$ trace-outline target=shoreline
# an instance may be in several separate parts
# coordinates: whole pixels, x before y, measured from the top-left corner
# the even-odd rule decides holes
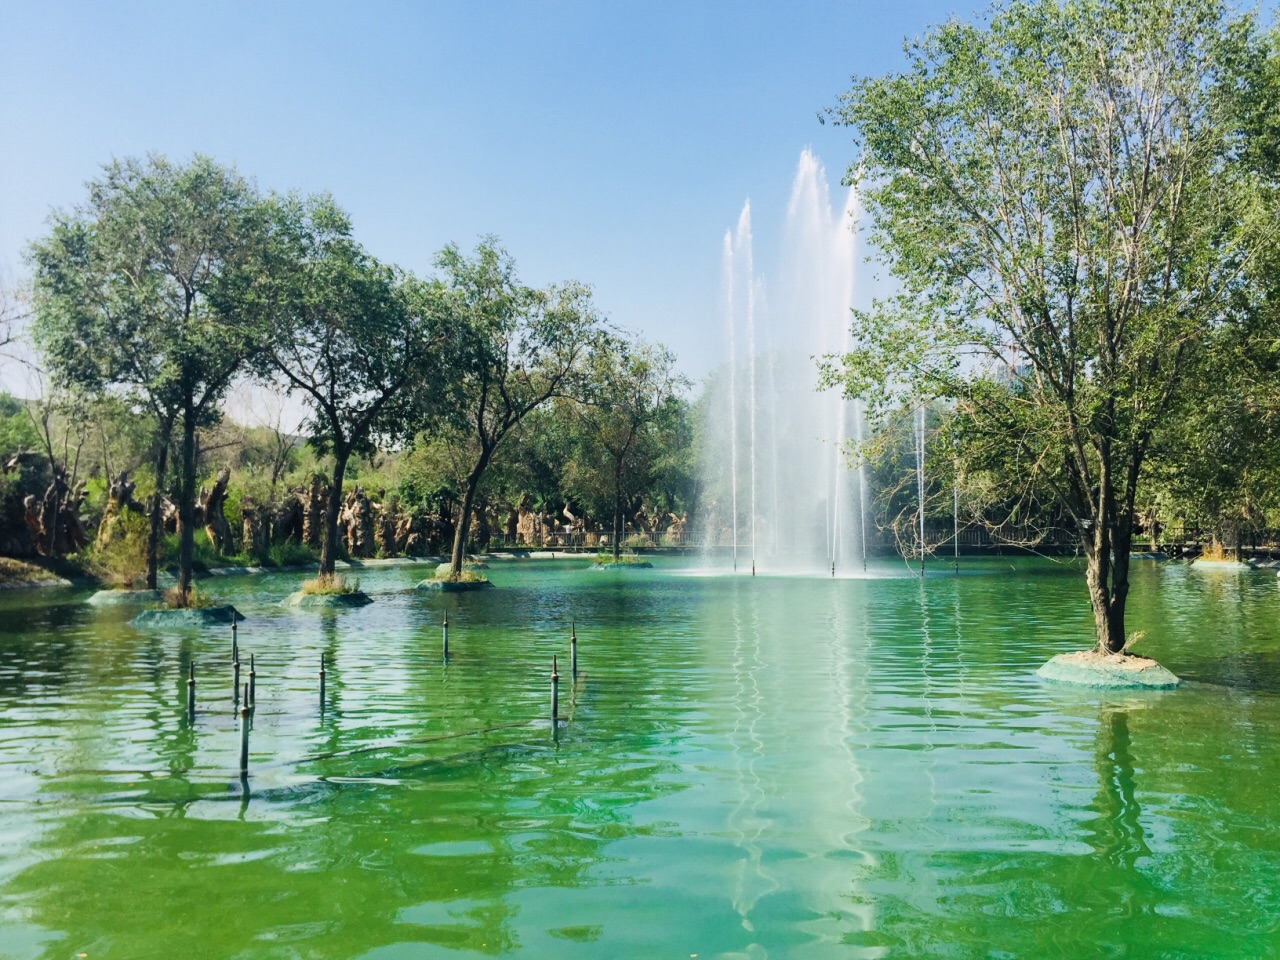
[[[45,575],[38,578],[0,581],[0,591],[11,590],[59,588],[91,588],[110,589],[101,581],[92,576],[65,577],[54,574],[44,567],[24,561],[17,561],[34,571],[38,570]],[[278,573],[309,573],[319,571],[319,562],[281,566],[235,566],[215,567],[193,572],[193,580],[198,580],[247,575],[260,575]],[[335,570],[342,572],[449,563],[449,556],[433,555],[407,557],[375,558],[335,562]],[[589,559],[595,555],[577,552],[530,550],[468,555],[470,559],[499,563],[546,560]],[[163,570],[158,580],[162,586],[176,582],[176,575]]]

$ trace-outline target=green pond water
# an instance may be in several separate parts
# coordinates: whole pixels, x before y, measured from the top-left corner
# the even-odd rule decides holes
[[[128,610],[86,606],[86,591],[50,590],[0,596],[0,958],[468,958],[515,954],[547,958],[1280,957],[1280,579],[1271,571],[1200,571],[1178,564],[1137,563],[1129,628],[1148,633],[1139,648],[1191,681],[1178,691],[1113,694],[1047,684],[1033,673],[1051,654],[1087,646],[1091,623],[1078,568],[1029,558],[941,564],[922,582],[891,562],[866,579],[707,576],[668,559],[652,570],[588,571],[583,561],[494,564],[488,593],[422,596],[409,591],[424,567],[362,572],[372,606],[326,613],[280,608],[298,574],[216,579],[207,585],[246,613],[239,643],[256,657],[257,686],[248,797],[239,779],[228,628],[163,636],[127,627]],[[554,735],[547,718],[551,655],[560,654],[562,729]],[[574,684],[567,663],[570,618],[577,622],[581,672]],[[199,712],[187,720],[184,678],[195,660]],[[450,659],[442,663],[440,617],[450,620]],[[316,679],[321,653],[329,665],[323,704]]]

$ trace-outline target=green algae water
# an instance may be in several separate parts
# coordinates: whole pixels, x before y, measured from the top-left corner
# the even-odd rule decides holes
[[[958,576],[941,566],[922,581],[887,563],[866,579],[728,577],[664,560],[654,570],[588,571],[584,561],[495,564],[491,592],[426,597],[410,592],[422,567],[361,572],[372,606],[324,613],[280,608],[298,574],[218,579],[208,585],[248,615],[238,641],[257,669],[248,794],[240,781],[228,628],[164,635],[135,632],[126,609],[89,607],[84,592],[46,591],[0,597],[0,958],[60,958],[620,958],[1089,958],[1280,957],[1280,579],[1271,571],[1207,571],[1147,561],[1136,565],[1129,629],[1147,631],[1139,648],[1190,681],[1176,692],[1105,693],[1046,684],[1033,671],[1050,655],[1087,645],[1091,621],[1078,568],[1020,559],[963,562]],[[549,724],[551,656],[559,655],[561,728]],[[575,681],[568,665],[570,621],[579,635],[580,671]],[[186,716],[186,676],[196,663],[197,713]],[[441,658],[441,616],[449,613],[450,659]],[[323,701],[317,676],[322,655],[328,671]]]

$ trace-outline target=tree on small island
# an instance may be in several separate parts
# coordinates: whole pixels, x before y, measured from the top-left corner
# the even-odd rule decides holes
[[[350,219],[325,196],[301,200],[290,196],[272,200],[273,244],[271,254],[239,277],[246,301],[256,302],[261,348],[257,362],[262,376],[282,378],[288,391],[303,393],[311,414],[305,425],[311,446],[320,454],[332,454],[333,465],[320,542],[320,580],[333,580],[338,547],[338,523],[346,471],[352,456],[371,455],[423,427],[439,409],[450,362],[451,325],[440,284],[425,282],[376,261],[352,239]]]
[[[1273,255],[1280,217],[1271,168],[1250,145],[1263,116],[1274,115],[1274,63],[1250,16],[1233,16],[1215,0],[1017,0],[994,8],[983,27],[951,20],[906,45],[907,68],[882,77],[858,79],[829,116],[855,129],[860,150],[845,180],[860,187],[875,241],[900,290],[853,316],[854,351],[825,365],[827,381],[867,400],[873,419],[939,396],[953,403],[960,468],[1000,478],[1011,503],[1031,489],[1047,492],[1080,532],[1099,652],[1123,652],[1136,496],[1154,440],[1176,414],[1193,375],[1205,373],[1218,343],[1260,316],[1245,277],[1253,264]],[[1255,336],[1277,337],[1273,316]]]
[[[587,357],[604,334],[604,323],[593,305],[590,288],[574,282],[540,291],[519,283],[511,257],[491,240],[484,241],[469,259],[453,246],[446,247],[436,259],[449,292],[453,316],[460,325],[460,359],[454,371],[462,418],[470,444],[471,465],[462,481],[462,496],[452,549],[450,578],[461,579],[476,493],[501,444],[526,417],[553,398],[582,396]]]
[[[618,562],[624,530],[623,506],[638,491],[652,486],[651,475],[661,455],[663,421],[679,418],[681,394],[688,381],[674,370],[675,356],[664,347],[611,337],[594,350],[588,365],[588,389],[582,400],[573,405],[580,428],[568,476],[586,489],[608,490],[612,495],[612,556]]]
[[[89,187],[89,202],[73,211],[52,214],[50,235],[31,245],[30,256],[34,269],[33,336],[56,383],[88,391],[123,393],[134,408],[155,419],[154,467],[156,491],[152,501],[147,561],[147,586],[155,589],[161,527],[161,499],[173,429],[180,423],[178,587],[170,602],[184,606],[190,598],[195,524],[197,428],[217,421],[225,392],[255,347],[225,280],[238,267],[258,254],[263,242],[263,208],[255,188],[237,173],[199,155],[183,166],[153,155],[112,161]]]

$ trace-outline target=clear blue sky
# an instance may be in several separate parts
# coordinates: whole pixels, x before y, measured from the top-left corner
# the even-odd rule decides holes
[[[353,216],[358,237],[379,257],[427,274],[433,252],[451,240],[469,247],[481,234],[498,234],[533,284],[574,277],[594,285],[599,304],[614,320],[674,348],[686,372],[699,377],[719,359],[717,305],[721,237],[750,196],[761,263],[778,236],[799,151],[810,145],[835,179],[851,158],[848,131],[818,124],[815,114],[847,87],[851,74],[880,73],[900,63],[902,39],[953,13],[971,17],[978,2],[712,3],[198,3],[0,2],[0,271],[21,279],[25,244],[40,233],[49,208],[79,203],[86,182],[109,157],[158,151],[180,159],[198,151],[237,166],[266,189],[330,192]]]

